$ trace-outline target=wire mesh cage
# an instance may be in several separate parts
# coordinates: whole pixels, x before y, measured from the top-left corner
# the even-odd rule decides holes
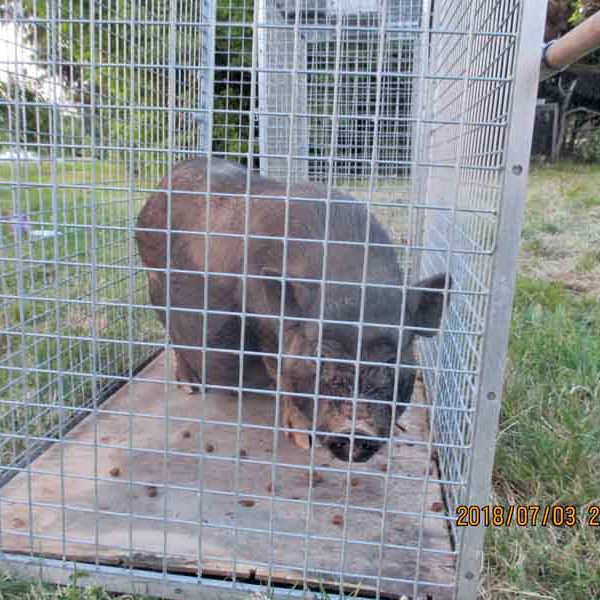
[[[419,47],[419,2],[390,3],[382,17],[376,2],[317,4],[300,4],[297,27],[295,2],[282,3],[266,0],[262,9],[266,21],[273,26],[258,38],[263,82],[260,88],[268,92],[258,96],[263,108],[260,113],[261,174],[278,177],[286,175],[286,158],[289,149],[288,124],[290,111],[297,115],[294,125],[294,156],[293,177],[327,181],[330,156],[333,160],[334,183],[351,189],[367,180],[371,171],[372,147],[377,146],[375,172],[390,179],[406,179],[410,168],[410,126],[414,108],[412,78],[403,76],[416,68],[415,49]]]
[[[95,577],[109,588],[175,597],[216,589],[249,593],[266,587],[297,596],[307,592],[423,598],[475,597],[483,528],[457,528],[457,505],[487,502],[500,397],[542,32],[543,11],[528,1],[302,0],[4,0],[0,30],[1,363],[0,368],[0,550],[7,570],[62,583],[79,563],[85,563],[83,582]]]

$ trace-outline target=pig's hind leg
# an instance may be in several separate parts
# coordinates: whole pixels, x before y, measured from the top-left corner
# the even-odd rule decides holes
[[[195,352],[177,348],[174,352],[175,360],[175,379],[177,383],[177,388],[188,387],[188,394],[199,393],[200,375],[193,369],[194,357],[188,354]],[[165,275],[163,271],[148,271],[148,280],[150,301],[155,308],[158,319],[166,328]],[[188,335],[191,329],[185,326],[192,320],[199,321],[192,326],[201,329],[202,323],[202,317],[198,318],[182,312],[178,312],[176,308],[171,307],[170,338],[176,344],[189,344]],[[177,281],[174,276],[173,281]],[[192,342],[197,341],[197,337]]]
[[[202,380],[202,359],[203,353],[201,348],[202,340],[202,317],[195,315],[193,319],[188,315],[185,316],[185,323],[180,323],[175,314],[171,324],[171,339],[173,343],[180,345],[188,346],[191,348],[176,348],[175,351],[176,362],[175,367],[175,376],[178,388],[186,387],[189,394],[194,394],[199,393]],[[183,329],[185,324],[187,328]]]
[[[170,273],[171,282],[170,289],[171,300],[169,324],[171,341],[175,344],[188,347],[175,349],[176,362],[175,369],[175,378],[178,383],[178,387],[187,387],[190,394],[198,393],[201,389],[202,375],[203,352],[202,347],[204,318],[202,313],[204,296],[204,281],[203,276],[199,274],[179,273],[175,271]]]

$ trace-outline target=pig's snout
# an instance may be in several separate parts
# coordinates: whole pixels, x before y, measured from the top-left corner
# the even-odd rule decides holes
[[[353,462],[362,463],[367,461],[382,447],[383,443],[375,440],[363,439],[369,435],[365,432],[358,430],[355,433],[352,455]],[[324,441],[324,445],[328,448],[332,455],[342,461],[349,462],[350,458],[351,439],[352,431],[341,432],[339,436],[328,436]]]

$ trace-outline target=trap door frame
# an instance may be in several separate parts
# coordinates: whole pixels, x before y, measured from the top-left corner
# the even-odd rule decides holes
[[[507,64],[500,71],[500,77],[513,73],[508,104],[508,120],[503,139],[492,141],[491,150],[502,150],[502,159],[498,169],[500,176],[500,198],[496,215],[496,229],[489,276],[488,300],[482,333],[483,341],[473,402],[470,408],[473,420],[472,437],[463,441],[470,450],[462,469],[462,484],[459,494],[460,502],[469,506],[482,506],[490,503],[492,475],[498,430],[517,268],[517,259],[525,207],[541,53],[545,20],[545,12],[535,0],[516,0],[514,9],[520,24],[516,29],[513,65]],[[476,599],[482,561],[485,527],[453,528],[458,557],[455,598]],[[453,188],[449,190],[446,183],[435,175],[434,166],[442,157],[431,143],[434,126],[428,125],[424,153],[425,203],[451,211],[458,205],[458,196],[461,192],[461,169],[468,170],[469,166],[461,163],[460,155],[455,166],[456,178]],[[436,218],[436,211],[427,211],[422,221],[422,246],[442,249],[447,258],[436,261],[418,261],[422,277],[430,275],[452,262],[452,248],[445,244],[444,236],[452,232],[448,223]],[[426,116],[434,122],[437,115],[435,89],[439,81],[427,81]],[[425,375],[425,393],[432,402],[435,415],[437,377]],[[481,114],[482,121],[496,117],[497,106],[490,101]],[[439,68],[439,58],[435,52],[435,43],[430,43],[429,68]],[[436,20],[445,3],[435,3],[433,28],[440,25]],[[431,351],[434,341],[421,341],[421,350]],[[455,514],[456,505],[446,492],[450,514]],[[432,417],[434,440],[440,434]],[[453,480],[442,468],[441,480]],[[443,352],[444,340],[432,352]],[[470,29],[471,44],[473,40],[473,24],[464,25]],[[464,80],[475,76],[467,69]],[[429,32],[430,40],[436,34]]]

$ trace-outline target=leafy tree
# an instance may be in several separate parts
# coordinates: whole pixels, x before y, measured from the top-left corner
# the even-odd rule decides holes
[[[570,66],[565,72],[540,84],[538,96],[557,102],[560,107],[560,123],[557,147],[554,153],[554,157],[570,155],[583,160],[600,160],[600,137],[598,130],[600,117],[600,51],[596,51],[575,65]],[[546,41],[560,37],[600,9],[600,0],[549,0],[545,36]]]
[[[199,96],[202,63],[211,62],[203,54],[208,29],[197,25],[205,19],[201,12],[203,3],[177,0],[173,16],[171,0],[154,0],[150,5],[144,1],[130,3],[119,0],[107,0],[101,3],[85,0],[76,3],[71,0],[24,0],[8,5],[10,10],[21,12],[26,18],[22,33],[24,40],[33,46],[37,60],[46,68],[48,78],[59,79],[72,100],[82,109],[84,131],[89,136],[94,131],[96,146],[114,146],[118,148],[147,145],[166,150],[172,128],[174,147],[190,149],[199,148],[201,134]],[[242,0],[217,0],[217,22],[215,40],[213,96],[213,150],[222,153],[247,153],[248,147],[251,75],[248,69],[252,64],[252,35],[253,3]],[[9,107],[17,92],[14,85],[3,91],[0,119],[6,123]],[[33,103],[42,101],[38,91],[32,88],[18,91]],[[50,133],[47,119],[36,127],[46,136]],[[156,160],[156,153],[146,157],[140,151],[137,160]],[[174,105],[177,110],[171,112],[172,123],[165,108]]]
[[[253,32],[252,28],[254,3],[250,0],[217,0],[217,21],[215,39],[215,67],[213,111],[213,151],[222,154],[235,154],[244,164],[249,149],[250,127],[256,125],[250,121],[252,77],[251,72],[253,52]]]

